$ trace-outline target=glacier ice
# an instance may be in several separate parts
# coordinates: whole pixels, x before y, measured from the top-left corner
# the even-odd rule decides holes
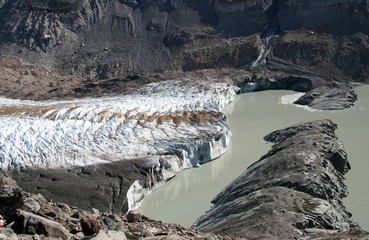
[[[152,155],[160,155],[168,151],[182,157],[184,162],[182,168],[190,167],[200,163],[208,161],[218,156],[224,152],[228,144],[230,135],[225,116],[219,113],[234,97],[238,89],[230,84],[213,82],[209,80],[179,79],[169,81],[150,84],[129,95],[54,101],[31,101],[0,98],[0,162],[2,170],[32,168],[67,168],[114,161],[146,157]]]

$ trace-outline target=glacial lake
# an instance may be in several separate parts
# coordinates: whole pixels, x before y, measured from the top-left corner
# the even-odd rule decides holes
[[[245,171],[249,165],[256,161],[270,149],[271,144],[264,141],[263,137],[272,131],[284,128],[297,123],[305,121],[327,118],[339,125],[336,133],[343,143],[348,154],[348,158],[352,168],[345,176],[349,192],[349,196],[343,200],[344,204],[363,229],[369,230],[369,114],[369,86],[361,86],[354,89],[359,97],[353,108],[340,111],[313,111],[291,104],[285,104],[281,102],[296,96],[296,92],[280,90],[249,93],[238,95],[235,100],[226,107],[223,112],[227,114],[229,125],[233,134],[228,151],[221,157],[198,168],[189,169],[180,173],[146,198],[140,207],[143,214],[153,219],[190,226],[211,207],[211,200],[225,187]]]

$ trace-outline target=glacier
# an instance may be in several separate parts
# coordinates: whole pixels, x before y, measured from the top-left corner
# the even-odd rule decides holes
[[[228,103],[232,101],[239,89],[233,85],[209,80],[193,79],[178,79],[162,82],[152,83],[127,95],[123,95],[67,100],[31,101],[0,98],[0,162],[2,170],[37,168],[69,168],[80,166],[169,154],[177,156],[182,162],[178,168],[182,169],[194,166],[215,158],[225,152],[231,135],[227,122],[226,116],[220,112]]]

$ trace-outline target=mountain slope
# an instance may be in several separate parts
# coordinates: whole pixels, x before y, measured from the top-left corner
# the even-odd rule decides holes
[[[134,74],[170,70],[189,70],[209,68],[230,67],[250,69],[263,49],[259,36],[263,37],[275,36],[270,42],[272,49],[267,59],[272,65],[268,69],[290,71],[301,68],[306,71],[340,79],[352,79],[366,82],[369,53],[368,41],[369,25],[369,2],[361,0],[351,1],[346,0],[316,1],[265,0],[261,1],[242,0],[234,1],[220,0],[210,1],[180,0],[142,1],[104,0],[2,0],[0,4],[0,38],[1,54],[16,57],[44,69],[48,69],[61,75],[93,80],[120,77]],[[289,65],[281,68],[281,63]]]

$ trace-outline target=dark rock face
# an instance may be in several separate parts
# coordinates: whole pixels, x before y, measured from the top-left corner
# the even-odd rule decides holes
[[[151,168],[144,160],[138,160],[134,161],[125,161],[108,164],[93,166],[80,167],[72,169],[62,169],[58,170],[48,169],[37,169],[11,173],[13,177],[24,190],[31,192],[36,192],[40,193],[48,199],[69,204],[80,208],[86,210],[93,208],[109,212],[127,212],[128,208],[126,194],[129,188],[135,180],[146,180],[149,184],[153,181],[155,181],[149,173]]]
[[[127,220],[130,222],[138,222],[142,221],[142,217],[141,213],[137,210],[131,210],[133,211],[129,211],[127,214]]]
[[[213,41],[219,33],[230,34],[240,36],[247,36],[261,31],[267,23],[266,10],[271,1],[265,1],[261,3],[254,3],[247,1],[240,1],[233,3],[229,3],[222,1],[184,1],[180,0],[170,1],[111,1],[107,2],[98,0],[90,1],[83,0],[67,1],[56,1],[19,0],[15,1],[2,1],[0,11],[2,18],[0,26],[2,43],[7,49],[3,48],[2,54],[15,55],[30,62],[38,55],[38,64],[54,69],[64,75],[72,75],[92,79],[101,79],[169,69],[177,51],[185,45],[190,45],[189,49],[212,45],[215,48],[218,40]],[[249,11],[256,11],[253,18],[247,18]],[[235,49],[246,47],[242,45]],[[217,67],[207,65],[205,67]]]
[[[280,90],[280,89],[297,91],[302,92],[307,92],[317,87],[325,84],[326,80],[316,76],[300,75],[292,75],[281,73],[276,73],[262,71],[251,75],[245,78],[245,80],[241,83],[239,83],[240,93],[252,92],[255,91],[276,90]]]
[[[273,238],[277,237],[287,239],[328,235],[336,230],[344,232],[359,228],[342,205],[341,199],[348,195],[343,176],[350,168],[345,151],[341,142],[334,133],[337,126],[329,120],[319,120],[303,123],[281,130],[272,133],[266,136],[265,140],[274,143],[271,150],[258,161],[253,164],[238,178],[229,185],[213,200],[214,206],[204,215],[198,219],[194,226],[201,229],[225,234],[234,237],[244,237],[248,239]]]
[[[218,41],[214,44],[197,49],[187,51],[183,53],[178,58],[183,59],[180,63],[176,63],[177,65],[181,65],[183,70],[187,71],[204,69],[219,68],[228,68],[230,67],[239,68],[252,63],[258,56],[260,51],[260,38],[254,35],[253,37],[229,40]]]
[[[312,75],[290,75],[281,73],[259,72],[259,73],[248,75],[243,82],[238,83],[240,87],[240,93],[269,90],[273,89],[274,90],[282,89],[302,92],[306,92],[306,94],[297,100],[294,104],[306,105],[314,109],[323,110],[343,110],[341,109],[352,107],[357,99],[357,96],[350,84],[341,83],[333,80],[329,81],[320,77]]]

